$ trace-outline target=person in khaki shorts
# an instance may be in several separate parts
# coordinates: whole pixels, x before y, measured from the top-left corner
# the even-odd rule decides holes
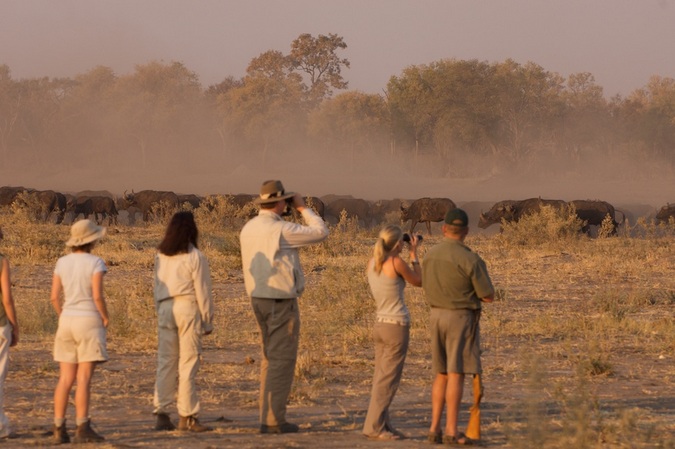
[[[462,209],[451,209],[445,216],[443,227],[444,239],[426,252],[422,265],[422,281],[426,299],[430,306],[430,319],[432,354],[432,369],[436,375],[432,387],[432,415],[428,441],[435,443],[470,445],[477,442],[458,430],[458,419],[462,396],[465,374],[481,375],[479,318],[482,304],[492,302],[494,298],[494,289],[484,261],[463,243],[468,233],[468,216]],[[441,417],[447,405],[445,432],[441,431]]]
[[[0,253],[0,439],[12,438],[17,436],[12,430],[8,419],[4,412],[4,383],[7,376],[9,365],[9,348],[17,345],[19,338],[19,329],[14,302],[11,291],[10,266],[8,259]],[[0,227],[0,242],[5,237]]]
[[[106,229],[97,225],[91,221],[86,219],[77,222],[71,226],[71,236],[65,245],[71,249],[71,253],[58,259],[54,272],[51,293],[51,301],[59,317],[59,321],[54,344],[54,360],[60,363],[60,375],[54,394],[54,444],[70,443],[70,438],[67,432],[65,414],[72,385],[77,381],[75,397],[76,421],[75,443],[99,442],[105,439],[92,429],[89,414],[91,380],[97,364],[108,360],[106,345],[106,330],[109,321],[107,309],[103,294],[103,277],[107,270],[105,263],[100,257],[90,254],[96,242],[106,234]],[[63,293],[64,301],[60,301]]]
[[[158,319],[158,360],[154,399],[154,412],[156,416],[155,430],[173,430],[177,427],[170,421],[169,410],[175,399],[179,416],[178,431],[202,432],[212,430],[198,421],[200,406],[196,385],[196,376],[199,369],[203,335],[209,335],[213,330],[212,322],[214,309],[208,260],[198,249],[198,230],[192,213],[183,211],[174,214],[168,226],[155,258],[154,296]]]
[[[299,194],[285,191],[281,181],[271,180],[262,184],[259,198],[254,201],[262,208],[257,216],[246,223],[240,234],[242,262],[246,292],[251,298],[252,307],[261,332],[262,352],[260,391],[260,433],[289,433],[298,432],[300,426],[286,421],[286,407],[292,384],[297,356],[300,321],[297,299],[305,289],[304,276],[299,258],[298,248],[322,241],[329,235],[325,222],[309,208]],[[295,208],[302,216],[307,226],[282,220],[287,206]]]

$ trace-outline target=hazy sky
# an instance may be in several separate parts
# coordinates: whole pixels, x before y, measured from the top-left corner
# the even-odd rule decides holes
[[[564,76],[580,72],[591,72],[608,97],[618,93],[626,95],[647,83],[652,74],[675,78],[675,0],[288,0],[0,0],[0,63],[9,65],[14,79],[41,76],[74,76],[99,65],[111,66],[118,74],[132,73],[135,65],[154,60],[179,61],[198,74],[204,87],[216,83],[228,76],[242,77],[250,60],[268,49],[289,53],[291,42],[302,33],[319,34],[337,33],[349,46],[340,55],[350,60],[352,67],[344,72],[350,89],[373,93],[381,93],[389,78],[410,65],[428,63],[446,58],[471,59],[498,62],[511,58],[520,63],[531,61]]]

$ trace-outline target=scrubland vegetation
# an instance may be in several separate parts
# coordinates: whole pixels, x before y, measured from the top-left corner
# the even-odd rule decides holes
[[[498,292],[496,302],[485,306],[481,322],[484,370],[483,439],[487,446],[524,448],[675,448],[675,321],[675,223],[656,224],[642,220],[632,229],[621,229],[614,237],[601,228],[596,239],[577,233],[580,225],[575,219],[545,208],[542,213],[505,226],[503,232],[495,236],[469,235],[466,243],[486,260]],[[308,285],[301,302],[301,348],[289,415],[317,437],[311,442],[326,447],[383,447],[357,438],[369,396],[373,354],[371,337],[374,309],[363,270],[378,230],[361,229],[355,221],[343,216],[325,243],[301,251]],[[242,221],[233,218],[227,204],[219,204],[213,211],[195,210],[201,233],[200,246],[210,261],[217,306],[217,331],[205,344],[205,362],[200,373],[203,405],[206,410],[226,407],[232,422],[200,440],[219,447],[224,436],[239,447],[266,447],[237,422],[237,412],[257,416],[258,333],[242,284],[238,234]],[[137,226],[113,226],[95,251],[109,264],[104,287],[111,313],[109,344],[113,360],[135,357],[139,364],[116,378],[114,370],[104,371],[94,389],[118,388],[118,395],[105,394],[94,399],[94,408],[103,409],[112,400],[120,420],[132,396],[139,396],[150,417],[156,329],[152,292],[153,255],[164,230],[164,224],[145,224]],[[35,222],[30,215],[18,209],[0,213],[5,239],[0,249],[12,262],[14,290],[24,341],[14,350],[7,390],[24,379],[54,378],[56,366],[31,360],[36,352],[48,353],[57,321],[48,301],[52,266],[65,249],[69,227]],[[392,419],[411,439],[400,447],[422,447],[428,426],[431,375],[426,302],[421,289],[406,287],[406,296],[412,317],[411,345],[400,391],[392,407]],[[51,396],[42,398],[42,408],[31,408],[29,400],[6,404],[10,417],[31,416],[35,422],[49,424]],[[307,410],[342,410],[322,420]],[[133,443],[133,437],[121,430],[114,439]],[[424,248],[439,242],[439,234],[424,240]],[[471,389],[467,382],[463,413],[467,412]],[[148,435],[142,446],[152,446],[153,433]],[[115,428],[115,415],[107,421]]]

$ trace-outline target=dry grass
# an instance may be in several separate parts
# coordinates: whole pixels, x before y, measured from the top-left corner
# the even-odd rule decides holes
[[[672,312],[675,301],[675,226],[642,222],[616,236],[591,239],[576,232],[579,223],[546,210],[540,215],[507,227],[502,234],[490,237],[470,235],[466,243],[485,259],[498,289],[497,302],[485,307],[482,322],[486,394],[483,410],[484,438],[490,446],[522,448],[652,448],[673,448],[675,385],[675,325]],[[322,445],[341,448],[340,434],[360,429],[368,399],[373,355],[371,336],[374,307],[363,270],[378,230],[362,230],[355,221],[343,216],[326,243],[301,250],[308,286],[301,300],[302,336],[290,414],[305,413],[313,431],[333,432]],[[223,407],[255,418],[259,362],[258,333],[242,284],[238,232],[244,219],[233,217],[228,199],[212,198],[209,211],[195,210],[201,233],[201,247],[210,261],[217,304],[217,332],[208,340],[200,379],[205,409]],[[104,287],[111,312],[110,347],[116,361],[101,374],[99,388],[114,388],[117,394],[93,399],[99,410],[133,399],[150,413],[156,336],[151,284],[154,253],[165,227],[159,224],[109,227],[109,234],[95,250],[110,266]],[[57,372],[48,352],[57,320],[49,305],[50,276],[56,259],[63,254],[68,226],[36,223],[30,215],[14,210],[0,214],[5,239],[0,249],[10,260],[24,343],[13,351],[13,364],[7,388],[20,381],[31,382],[33,393],[15,392],[16,402],[7,407],[11,417],[26,415],[38,423],[49,421],[50,392]],[[410,434],[424,436],[428,422],[428,396],[431,377],[426,303],[421,289],[407,287],[406,296],[413,320],[409,355],[400,392],[393,407],[394,419]],[[243,424],[216,433],[252,438],[250,426]],[[312,410],[338,410],[312,422]],[[116,438],[133,446],[134,439],[122,431]],[[258,447],[259,442],[243,440],[239,447]],[[425,239],[425,248],[440,240],[438,235]]]

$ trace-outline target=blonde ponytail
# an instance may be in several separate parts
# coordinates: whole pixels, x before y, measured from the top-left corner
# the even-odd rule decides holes
[[[390,252],[401,239],[403,234],[401,228],[395,225],[388,225],[380,231],[377,241],[374,246],[373,254],[374,264],[374,269],[376,273],[380,274],[384,263],[389,256]]]

